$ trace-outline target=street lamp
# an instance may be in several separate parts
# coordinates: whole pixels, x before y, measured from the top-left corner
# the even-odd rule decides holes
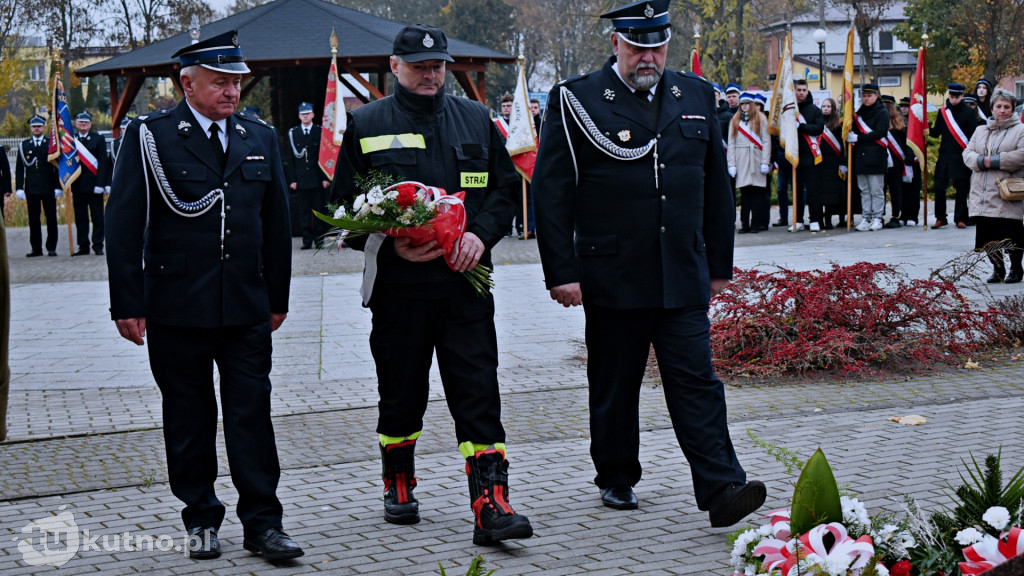
[[[824,90],[826,86],[824,71],[825,62],[824,64],[825,51],[824,44],[828,36],[826,30],[819,28],[813,32],[813,40],[819,44],[819,71],[820,89]]]

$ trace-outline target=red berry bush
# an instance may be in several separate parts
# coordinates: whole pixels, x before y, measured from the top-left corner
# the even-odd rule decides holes
[[[1006,330],[1005,311],[991,307],[973,308],[952,281],[912,279],[897,268],[884,264],[862,262],[847,266],[832,265],[831,270],[797,271],[781,268],[771,272],[735,269],[733,283],[711,301],[711,346],[717,370],[725,374],[761,377],[783,374],[802,374],[808,371],[832,371],[842,374],[887,370],[904,371],[941,362],[958,362],[962,356],[987,346],[1011,343],[1012,337]]]

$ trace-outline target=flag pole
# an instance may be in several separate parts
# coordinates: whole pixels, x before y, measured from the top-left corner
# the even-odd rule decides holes
[[[924,140],[925,145],[922,151],[923,161],[921,164],[922,180],[922,191],[923,213],[922,223],[925,230],[929,230],[928,221],[928,211],[927,207],[928,201],[927,144],[927,135],[925,135]],[[924,96],[923,111],[927,120],[927,68],[926,63],[928,34],[926,24],[924,33],[922,36],[921,62],[922,68],[922,87]]]
[[[71,186],[71,182],[64,182],[61,178],[61,186],[63,193],[65,208],[65,216],[66,224],[68,229],[69,255],[73,256],[75,251],[74,247],[73,230],[74,216],[72,208],[73,202]],[[52,93],[52,106],[50,115],[51,129],[51,139],[56,135],[59,139],[60,133],[56,127],[59,111],[57,99],[57,82],[62,72],[60,61],[56,59],[56,68]],[[61,144],[58,139],[57,145],[59,151]]]
[[[793,191],[792,214],[792,231],[795,232],[798,230],[797,223],[797,200],[798,196],[797,166],[791,164],[792,172],[792,187]],[[792,62],[792,34],[789,32],[786,39],[789,44],[788,57]],[[798,122],[799,110],[798,105],[794,104],[797,106],[794,120]],[[787,24],[787,30],[792,29]],[[799,151],[799,147],[796,149]],[[802,218],[802,214],[799,216]]]
[[[855,145],[854,143],[848,143],[847,166],[847,177],[846,181],[847,187],[847,208],[846,227],[848,231],[852,228],[852,183],[854,176],[852,169],[853,161],[853,149]]]
[[[522,193],[522,212],[523,216],[522,220],[523,224],[523,239],[529,239],[528,204],[528,197],[527,182],[525,177],[521,177]],[[521,52],[518,58],[520,76],[524,74],[523,66],[524,68],[525,57]],[[532,117],[530,121],[532,122]]]

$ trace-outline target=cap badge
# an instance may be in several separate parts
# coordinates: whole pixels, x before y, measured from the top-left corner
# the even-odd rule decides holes
[[[652,8],[650,4],[647,4],[644,10],[644,16],[649,19],[653,17],[655,13],[653,8]]]
[[[670,91],[673,96],[677,99],[680,99],[682,96],[682,92],[681,90],[678,86],[674,85],[670,87]]]
[[[603,94],[603,99],[608,102],[615,102],[615,93],[613,90],[606,88]]]
[[[434,41],[432,37],[428,34],[425,34],[422,43],[426,48],[430,48],[434,46]]]
[[[628,129],[620,131],[617,135],[619,137],[620,141],[624,143],[629,141],[631,138],[631,133]]]

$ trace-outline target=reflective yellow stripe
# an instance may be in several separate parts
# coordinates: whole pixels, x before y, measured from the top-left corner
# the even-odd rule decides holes
[[[460,187],[465,188],[469,188],[486,187],[488,182],[488,172],[463,172],[461,174]]]
[[[404,442],[408,440],[415,440],[419,438],[423,430],[414,433],[414,434],[404,437],[393,437],[380,434],[379,438],[381,446],[387,446]]]
[[[361,150],[363,154],[389,149],[414,148],[425,149],[425,142],[424,137],[420,134],[404,133],[406,134],[392,134],[361,138],[360,141]]]
[[[469,442],[468,441],[462,443],[458,446],[460,453],[465,459],[473,456],[477,453],[484,451],[490,448],[496,449],[504,455],[506,452],[506,447],[505,443],[484,444]]]

